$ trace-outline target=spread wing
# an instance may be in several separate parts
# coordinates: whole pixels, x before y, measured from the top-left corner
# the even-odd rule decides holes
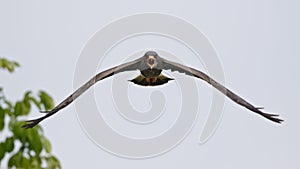
[[[27,123],[21,127],[26,128],[31,128],[35,126],[40,122],[45,119],[53,115],[59,111],[67,106],[80,96],[83,93],[93,85],[97,82],[113,75],[122,72],[127,71],[136,70],[139,68],[142,58],[136,60],[119,65],[101,72],[96,75],[87,82],[82,86],[79,88],[64,100],[54,108],[50,111],[41,111],[44,113],[48,113],[42,117],[35,119],[27,121]]]
[[[262,116],[274,122],[279,123],[283,122],[283,120],[278,118],[278,115],[265,113],[260,110],[264,108],[254,106],[242,98],[219,83],[210,77],[206,74],[200,71],[195,69],[175,62],[169,61],[165,59],[162,59],[162,69],[168,70],[169,69],[172,71],[177,71],[181,73],[185,73],[185,74],[199,78],[205,81],[221,92],[228,97],[233,101],[238,104]]]

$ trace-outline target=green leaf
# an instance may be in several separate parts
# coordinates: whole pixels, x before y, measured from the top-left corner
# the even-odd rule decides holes
[[[45,110],[49,110],[53,108],[54,107],[54,103],[52,98],[45,92],[44,91],[40,91],[39,96],[41,100],[41,104],[44,106]]]
[[[39,109],[41,109],[40,104],[40,102],[38,100],[31,96],[32,91],[31,93],[31,91],[27,91],[24,95],[24,100],[23,98],[24,103],[29,104],[30,104],[30,102],[34,103],[38,108]]]
[[[6,151],[5,150],[5,144],[4,143],[0,143],[0,163],[1,161],[5,155]]]
[[[33,129],[27,130],[28,133],[27,134],[29,145],[28,147],[29,149],[34,151],[36,155],[39,155],[41,152],[43,148],[43,147],[42,143],[41,138],[36,128],[31,128]]]
[[[17,153],[12,156],[11,157],[8,162],[8,167],[14,167],[12,166],[18,167],[22,167],[20,166],[22,155],[19,151],[18,153]]]
[[[6,106],[7,105],[9,109],[12,109],[13,107],[12,103],[6,100],[5,101]]]
[[[3,138],[4,142],[0,143],[0,163],[7,153],[9,157],[6,166],[2,164],[1,168],[2,166],[9,168],[35,169],[46,168],[52,169],[57,168],[61,168],[60,164],[56,157],[51,154],[51,146],[50,142],[44,135],[41,126],[29,129],[22,128],[26,121],[19,121],[19,116],[24,116],[30,114],[31,106],[34,105],[39,109],[49,110],[53,108],[54,104],[53,100],[46,92],[42,91],[39,92],[39,97],[33,97],[31,91],[25,92],[23,99],[18,101],[14,103],[7,100],[4,94],[2,86],[0,86],[0,136],[2,134],[1,132],[7,125],[7,129],[14,135],[12,136],[8,136]],[[15,71],[16,68],[20,66],[17,62],[8,60],[0,57],[0,69],[2,69],[11,72]],[[18,153],[13,151],[19,147]],[[6,119],[8,124],[5,124]]]
[[[20,67],[20,64],[17,62],[13,61],[12,64],[16,67]]]
[[[24,99],[23,104],[23,114],[20,115],[28,115],[30,111],[31,107],[31,105],[29,101],[25,101]]]
[[[31,156],[29,160],[31,165],[30,168],[33,169],[40,169],[41,167],[41,160],[39,156]]]
[[[15,104],[14,110],[14,114],[17,116],[23,114],[24,108],[23,102],[19,101]]]
[[[14,69],[13,65],[9,64],[8,63],[6,67],[9,72],[13,72],[14,70]]]
[[[29,159],[25,158],[27,157],[21,156],[21,165],[22,169],[30,169],[30,163]]]
[[[38,125],[34,128],[38,128],[37,129],[40,134],[41,135],[42,135],[44,131],[43,132],[43,128],[39,125]]]
[[[6,110],[2,109],[2,107],[0,107],[0,131],[2,131],[4,129],[5,125],[5,111]]]
[[[0,68],[4,68],[3,69],[5,68],[7,64],[7,60],[3,58],[0,58]]]
[[[24,99],[22,100],[27,101],[29,101],[30,97],[31,99],[31,94],[32,92],[31,91],[27,91],[24,95]]]
[[[16,116],[24,115],[28,115],[30,111],[31,106],[30,103],[30,102],[23,101],[22,103],[22,101],[18,101],[15,106],[14,108],[14,112]]]
[[[25,122],[23,121],[18,121],[11,124],[12,128],[12,131],[14,135],[14,138],[19,140],[22,144],[23,145],[28,145],[28,149],[34,151],[36,155],[39,155],[41,152],[43,148],[43,145],[41,140],[41,136],[39,135],[38,128],[26,129],[25,129],[20,126],[24,125]]]
[[[29,100],[34,103],[35,106],[38,107],[39,111],[41,108],[40,102],[35,99],[36,98],[30,97]]]
[[[28,138],[28,132],[29,134],[30,130],[27,130],[21,127],[21,126],[25,124],[25,122],[23,121],[11,121],[10,123],[11,129],[14,135],[14,138],[19,140],[19,142],[20,140],[22,144],[25,144],[26,143],[28,139],[27,136]]]
[[[50,154],[51,152],[51,144],[49,140],[44,136],[42,136],[41,139],[46,152]]]
[[[13,151],[14,147],[14,141],[13,137],[8,137],[10,138],[6,138],[5,145],[6,151],[9,152]]]
[[[61,166],[57,158],[53,156],[48,157],[46,159],[48,168],[47,166],[47,168],[52,169],[61,169]]]
[[[13,72],[16,67],[20,67],[20,64],[14,61],[8,61],[7,59],[1,58],[0,59],[0,68],[8,70],[9,72]]]

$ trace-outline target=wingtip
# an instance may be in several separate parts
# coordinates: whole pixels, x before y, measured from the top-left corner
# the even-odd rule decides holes
[[[252,106],[254,107],[249,108],[250,110],[260,115],[269,120],[279,124],[281,124],[285,121],[283,119],[279,118],[279,116],[280,115],[276,114],[271,113],[273,114],[263,112],[263,111],[260,110],[264,108],[262,107],[256,107]]]
[[[35,125],[32,124],[34,123],[28,122],[26,120],[26,124],[22,125],[21,127],[25,129],[33,128]]]
[[[280,119],[278,117],[276,122],[280,124],[281,124],[285,121],[282,119]]]
[[[43,120],[43,118],[37,118],[39,119],[34,119],[26,121],[26,124],[22,125],[22,129],[23,128],[27,129],[32,128],[39,124],[39,122]]]
[[[262,115],[266,118],[276,123],[281,124],[285,121],[284,120],[280,118],[277,118],[280,116],[276,114],[271,114],[263,113]]]

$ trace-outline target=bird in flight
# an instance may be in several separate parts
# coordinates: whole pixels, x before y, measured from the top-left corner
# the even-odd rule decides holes
[[[27,123],[22,127],[27,128],[31,128],[35,126],[43,120],[53,115],[70,104],[89,88],[97,82],[121,72],[139,70],[141,74],[135,78],[129,81],[135,84],[145,86],[154,86],[161,85],[165,84],[174,79],[168,77],[162,74],[162,71],[165,70],[177,71],[181,73],[198,78],[205,81],[212,86],[236,103],[274,122],[282,124],[283,120],[277,117],[279,116],[275,114],[270,114],[262,112],[261,107],[256,107],[227,88],[213,79],[203,72],[187,66],[171,61],[165,59],[159,56],[156,52],[152,51],[148,51],[142,57],[130,62],[125,63],[111,68],[101,72],[97,74],[74,92],[59,104],[50,111],[42,111],[45,115],[39,118],[27,121]]]

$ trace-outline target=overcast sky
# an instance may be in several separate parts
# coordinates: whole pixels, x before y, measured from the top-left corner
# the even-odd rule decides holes
[[[19,100],[25,91],[30,90],[36,93],[41,89],[47,91],[54,99],[57,104],[73,91],[73,80],[77,62],[81,51],[86,43],[93,34],[112,21],[125,16],[146,12],[159,12],[180,17],[191,23],[206,35],[216,49],[225,74],[226,85],[257,106],[264,106],[266,111],[278,113],[286,121],[281,125],[277,125],[262,118],[235,104],[227,99],[222,119],[215,133],[205,144],[199,145],[198,141],[211,101],[212,89],[200,81],[196,83],[199,91],[199,97],[202,102],[199,109],[200,113],[191,131],[184,141],[167,153],[153,158],[136,160],[115,156],[100,148],[90,139],[80,125],[74,105],[70,106],[42,123],[46,135],[51,141],[54,153],[60,160],[63,168],[92,168],[92,167],[145,169],[160,168],[228,168],[270,168],[275,169],[288,168],[295,169],[300,167],[299,109],[300,81],[299,73],[300,49],[299,2],[295,0],[281,1],[262,0],[199,1],[160,1],[156,0],[148,1],[118,1],[112,0],[108,2],[94,1],[44,1],[29,0],[25,1],[0,1],[0,56],[17,61],[21,64],[21,68],[12,75],[2,71],[0,81],[9,100]],[[153,123],[150,129],[146,129],[141,125],[135,124],[135,128],[142,129],[135,133],[134,127],[130,131],[131,125],[121,131],[137,135],[141,133],[152,133],[141,135],[148,137],[152,134],[158,134],[168,128],[176,118],[166,108],[166,123]],[[129,56],[114,56],[111,52],[109,59],[104,61],[98,70],[118,64]],[[110,86],[112,78],[97,85],[96,99],[102,96],[111,97],[110,91],[104,89]],[[147,111],[149,99],[149,91],[141,95],[142,101],[131,103],[138,109]],[[131,46],[142,39],[134,39],[121,47],[114,49],[114,53],[127,49],[129,54],[137,51]],[[122,130],[118,121],[111,120],[117,116],[114,111],[107,113],[107,110],[105,116],[114,128]],[[182,56],[182,60],[189,65],[203,70],[205,66],[195,62],[187,56]],[[152,44],[157,42],[157,37],[144,37],[147,41],[143,42],[144,48],[153,48]],[[129,89],[133,95],[143,92],[141,88],[131,85]],[[172,102],[172,97],[168,97],[169,89],[166,94],[167,98],[167,107],[178,102]],[[35,111],[29,116],[38,117],[39,113]],[[134,77],[130,73],[128,79]],[[165,47],[153,46],[162,49]],[[158,41],[163,42],[163,38]]]

